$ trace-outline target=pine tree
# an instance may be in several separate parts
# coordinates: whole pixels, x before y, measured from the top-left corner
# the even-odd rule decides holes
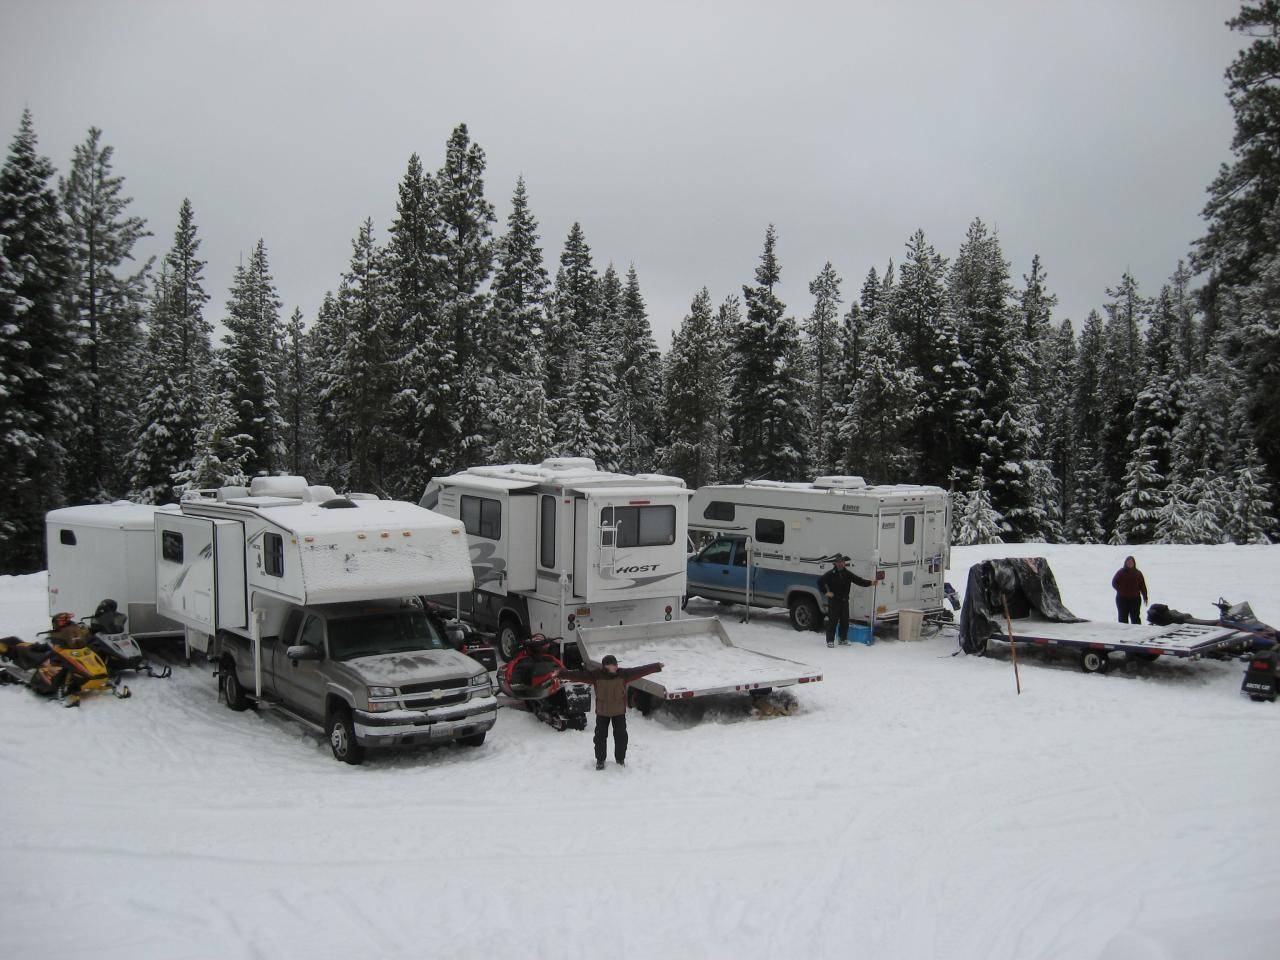
[[[839,321],[840,291],[841,279],[829,260],[809,285],[809,292],[815,299],[813,309],[804,328],[811,375],[808,416],[811,431],[810,447],[814,469],[820,474],[831,474],[839,467],[842,460],[839,438],[840,425],[843,418],[843,399],[838,391],[840,385],[839,372],[842,356]]]
[[[460,469],[486,460],[486,434],[494,416],[488,405],[498,394],[497,371],[503,349],[500,332],[489,328],[490,314],[485,286],[492,273],[494,254],[492,226],[496,219],[493,207],[484,197],[485,154],[481,147],[471,141],[466,124],[458,124],[447,143],[445,163],[436,176],[440,222],[441,259],[438,280],[439,303],[445,325],[453,330],[457,366],[453,384],[453,416],[459,428],[452,464]]]
[[[1167,485],[1164,501],[1158,511],[1155,526],[1155,542],[1163,544],[1194,544],[1215,542],[1216,534],[1202,525],[1203,516],[1198,510],[1191,488],[1176,479]]]
[[[989,493],[986,488],[982,470],[978,469],[974,475],[973,485],[969,492],[965,495],[958,525],[958,535],[955,541],[956,545],[962,546],[1001,543],[1005,527],[1003,520],[993,506]]]
[[[634,264],[630,265],[620,299],[616,335],[610,340],[616,359],[614,365],[615,388],[612,415],[619,432],[619,462],[622,470],[629,473],[650,472],[655,468],[655,451],[658,429],[658,412],[662,399],[661,358],[655,343]]]
[[[1063,320],[1061,324],[1049,337],[1050,341],[1044,350],[1042,368],[1044,379],[1040,402],[1043,430],[1040,447],[1041,455],[1049,466],[1058,494],[1056,503],[1045,508],[1048,520],[1047,539],[1051,542],[1059,542],[1066,536],[1062,526],[1073,498],[1072,481],[1076,462],[1074,437],[1076,431],[1073,399],[1076,377],[1077,346],[1071,320]]]
[[[41,568],[44,552],[44,513],[63,502],[67,432],[71,415],[69,390],[74,372],[77,337],[73,318],[64,311],[63,293],[69,277],[69,246],[56,195],[50,183],[55,172],[49,160],[39,155],[31,113],[25,110],[0,174],[0,440],[5,454],[0,459],[0,573],[27,572]]]
[[[1165,477],[1159,475],[1153,449],[1144,443],[1138,447],[1126,468],[1123,491],[1118,504],[1119,512],[1116,523],[1115,542],[1129,544],[1143,544],[1152,542],[1156,537],[1157,525],[1164,502]]]
[[[733,411],[731,399],[734,374],[734,340],[736,332],[743,321],[742,300],[735,294],[728,294],[716,312],[715,327],[718,347],[723,351],[723,378],[720,383],[721,401],[718,406],[719,413],[714,432],[719,442],[714,458],[716,480],[721,482],[742,477],[740,449],[736,446],[734,434]]]
[[[282,414],[285,424],[286,467],[293,475],[308,476],[311,472],[311,451],[314,442],[310,367],[302,311],[296,307],[284,331],[281,400]],[[384,422],[389,408],[385,407],[380,411]],[[385,376],[386,369],[385,362],[379,373]]]
[[[578,416],[567,425],[577,433],[566,433],[558,451],[560,455],[590,457],[601,470],[616,470],[619,466],[620,451],[616,439],[619,432],[610,400],[616,388],[612,343],[608,339],[609,322],[602,312],[591,322],[584,337],[580,370],[573,391]]]
[[[1100,369],[1099,402],[1102,421],[1099,448],[1103,480],[1104,521],[1110,529],[1115,527],[1119,497],[1126,485],[1126,475],[1134,448],[1130,440],[1138,394],[1145,381],[1140,328],[1150,304],[1139,293],[1137,281],[1126,270],[1118,286],[1106,290],[1110,299],[1104,306],[1108,318],[1103,331],[1102,361]]]
[[[229,396],[217,383],[223,378],[216,370],[210,374],[210,384],[202,425],[197,435],[194,455],[189,467],[174,474],[174,494],[179,499],[192,490],[217,488],[229,485],[244,485],[248,483],[246,465],[253,455],[250,436],[237,432],[237,418]]]
[[[547,324],[546,315],[549,283],[537,234],[538,225],[529,210],[525,183],[520,177],[514,190],[507,231],[497,246],[497,268],[492,289],[492,328],[500,333],[505,347],[499,352],[498,395],[495,410],[494,458],[508,462],[539,462],[549,454],[555,439],[546,392],[546,376],[542,337]]]
[[[228,401],[235,417],[233,435],[247,437],[246,443],[250,452],[242,465],[249,476],[275,473],[285,465],[285,425],[281,416],[278,392],[282,331],[278,312],[281,305],[270,273],[265,243],[260,239],[255,246],[247,266],[241,265],[236,268],[227,306],[226,358],[230,385]]]
[[[146,281],[150,260],[133,270],[133,248],[138,241],[150,235],[142,218],[127,214],[132,199],[123,194],[124,178],[113,174],[113,148],[102,143],[100,130],[93,126],[82,144],[75,148],[68,177],[60,183],[62,205],[68,221],[72,274],[67,292],[67,309],[80,325],[81,337],[77,390],[81,408],[75,437],[76,469],[69,474],[71,496],[84,500],[112,499],[123,494],[129,485],[129,456],[136,433],[136,416],[142,396],[142,320],[146,310]]]
[[[458,424],[454,416],[457,357],[453,330],[448,328],[441,306],[440,277],[444,270],[442,229],[435,178],[425,174],[418,154],[411,155],[398,191],[396,214],[390,228],[386,269],[390,290],[386,319],[391,360],[389,375],[395,388],[389,416],[400,442],[388,452],[388,481],[398,496],[416,498],[431,478],[447,471],[454,461],[454,450],[458,437]],[[312,337],[318,396],[318,424],[328,424],[327,406],[337,386],[334,360],[346,334],[334,302],[319,311]]]
[[[668,474],[681,477],[692,490],[724,478],[716,455],[723,445],[722,425],[725,419],[728,345],[713,310],[709,291],[704,287],[693,299],[689,312],[675,334],[664,374],[663,421],[670,433],[660,457],[661,469]]]
[[[795,321],[783,315],[786,309],[773,290],[780,280],[780,267],[775,253],[776,233],[772,224],[767,229],[763,253],[755,273],[756,285],[743,286],[746,314],[734,332],[734,369],[731,398],[734,440],[745,476],[785,480],[798,478],[804,470],[807,460],[802,449],[805,431],[803,362]]]
[[[1071,479],[1073,494],[1069,502],[1064,521],[1066,542],[1081,544],[1098,544],[1104,542],[1105,532],[1103,523],[1102,498],[1103,479],[1096,446],[1091,438],[1081,439],[1077,450]]]
[[[902,343],[885,317],[878,317],[868,326],[861,352],[862,360],[858,377],[851,386],[844,417],[839,425],[836,438],[843,449],[843,465],[847,472],[865,477],[869,482],[890,483],[910,481],[915,467],[914,431],[920,411],[920,377],[907,361]]]
[[[590,335],[600,313],[599,286],[590,251],[579,223],[574,223],[567,238],[556,277],[546,339],[547,375],[547,397],[555,428],[555,445],[558,450],[572,452],[572,445],[588,433],[581,400],[576,394]]]
[[[203,387],[211,354],[211,325],[204,319],[203,309],[209,298],[203,288],[204,261],[198,258],[200,245],[190,201],[183,199],[173,244],[162,265],[162,274],[153,293],[142,378],[147,390],[137,417],[142,425],[131,453],[133,495],[144,502],[163,503],[172,500],[172,474],[190,466],[205,406]]]
[[[925,239],[923,231],[917,230],[907,244],[907,257],[901,267],[897,284],[892,284],[892,271],[887,272],[881,286],[892,289],[890,315],[923,385],[923,411],[917,422],[916,442],[922,482],[946,483],[961,463],[961,439],[974,432],[976,385],[971,369],[960,351],[960,339],[944,285],[947,263]]]
[[[1238,544],[1270,544],[1274,536],[1276,527],[1270,494],[1263,480],[1264,473],[1257,450],[1250,447],[1244,464],[1235,474],[1235,483],[1231,498],[1231,512],[1227,533],[1231,540]]]

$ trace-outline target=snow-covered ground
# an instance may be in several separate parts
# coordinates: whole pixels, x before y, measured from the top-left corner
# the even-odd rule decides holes
[[[484,747],[376,757],[360,769],[337,764],[318,737],[269,714],[234,714],[218,703],[207,668],[177,669],[172,680],[137,680],[131,701],[97,699],[67,711],[16,688],[0,689],[0,956],[121,958],[640,957],[1108,958],[1273,958],[1280,954],[1279,704],[1256,704],[1239,695],[1240,663],[1163,661],[1099,677],[1029,652],[1022,661],[1023,696],[1016,697],[1008,659],[953,657],[955,636],[827,650],[817,634],[795,634],[779,611],[738,624],[739,611],[693,601],[689,615],[722,614],[736,643],[821,667],[825,682],[797,689],[797,715],[753,721],[739,700],[632,718],[629,766],[594,771],[589,733],[557,733],[523,714],[504,711]],[[1250,600],[1262,620],[1280,621],[1280,547],[1139,547],[1154,599],[1207,616],[1217,595]],[[987,556],[1042,553],[1051,559],[1068,606],[1083,617],[1114,617],[1109,581],[1126,548],[1038,546],[956,549],[950,579],[962,589],[968,564]],[[0,578],[0,633],[31,635],[46,624],[43,577]]]

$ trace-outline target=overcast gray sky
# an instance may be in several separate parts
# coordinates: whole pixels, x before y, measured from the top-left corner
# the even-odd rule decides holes
[[[1240,43],[1222,24],[1240,5],[1232,0],[1133,0],[1129,2],[653,2],[110,2],[0,0],[0,130],[7,148],[24,105],[32,108],[43,151],[63,170],[89,125],[101,126],[140,213],[154,232],[145,253],[167,249],[182,197],[192,198],[203,243],[211,320],[220,320],[232,269],[259,236],[265,238],[286,313],[298,304],[310,317],[347,262],[357,225],[370,215],[384,238],[408,155],[415,150],[437,168],[451,127],[464,120],[489,157],[486,186],[503,226],[515,177],[524,174],[551,274],[571,222],[580,220],[599,266],[635,263],[662,348],[703,284],[718,301],[750,280],[768,222],[778,225],[784,302],[799,317],[812,306],[807,284],[829,258],[845,280],[846,302],[871,266],[899,256],[917,226],[950,258],[975,214],[997,227],[1018,281],[1038,251],[1060,300],[1059,314],[1079,322],[1127,267],[1154,293],[1200,231],[1204,189],[1227,155],[1232,126],[1221,75]]]

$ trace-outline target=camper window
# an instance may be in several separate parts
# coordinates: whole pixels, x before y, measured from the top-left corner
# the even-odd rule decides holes
[[[914,543],[915,539],[915,523],[916,519],[914,515],[909,515],[904,518],[903,529],[903,545],[910,545]]]
[[[165,561],[175,563],[183,563],[183,536],[180,532],[165,530],[162,534],[162,556]]]
[[[284,576],[284,554],[283,539],[281,534],[265,533],[263,539],[264,572],[269,576],[280,577]]]
[[[76,546],[76,536],[74,531],[66,529],[62,529],[60,532],[60,541],[61,545]]]
[[[540,565],[547,569],[554,569],[556,560],[556,546],[555,542],[556,524],[556,497],[545,495],[541,497],[540,512]]]
[[[756,522],[755,539],[760,542],[776,544],[783,544],[785,536],[785,522],[780,520],[760,518]]]
[[[604,507],[601,512],[601,525],[607,527],[617,526],[616,546],[622,548],[672,545],[675,541],[676,510],[674,506],[623,507]]]
[[[711,501],[704,510],[704,519],[723,521],[733,521],[735,518],[735,506],[733,503],[724,501]]]
[[[493,540],[501,540],[501,504],[499,500],[462,495],[460,505],[462,522],[468,535]]]

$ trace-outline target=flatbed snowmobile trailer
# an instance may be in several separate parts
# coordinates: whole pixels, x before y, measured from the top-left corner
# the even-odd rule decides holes
[[[735,646],[717,617],[664,622],[605,627],[582,627],[577,633],[577,646],[584,663],[599,665],[606,654],[612,654],[629,665],[662,661],[664,670],[633,682],[632,688],[653,698],[638,704],[645,713],[656,701],[673,701],[720,694],[744,693],[763,698],[776,688],[822,681],[822,674],[806,664]]]
[[[1063,603],[1052,571],[1044,558],[989,559],[970,567],[959,627],[959,645],[965,653],[982,655],[992,639],[1075,651],[1085,673],[1106,673],[1113,653],[1148,661],[1164,656],[1195,658],[1217,653],[1236,654],[1248,637],[1233,627],[1204,623],[1132,624],[1090,621],[1075,616]]]
[[[1110,665],[1110,655],[1119,652],[1136,659],[1154,660],[1161,656],[1180,658],[1196,658],[1220,652],[1237,653],[1243,636],[1237,631],[1225,627],[1191,624],[1164,626],[1088,621],[1061,623],[1028,618],[1012,620],[1014,642],[1054,649],[1067,649],[1079,653],[1081,667],[1086,672],[1106,672]],[[992,638],[1007,641],[1009,635],[997,633]]]

